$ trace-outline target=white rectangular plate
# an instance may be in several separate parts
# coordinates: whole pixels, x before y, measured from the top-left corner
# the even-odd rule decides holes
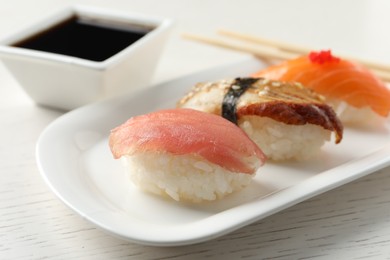
[[[305,162],[266,163],[259,171],[251,185],[243,190],[218,201],[199,204],[189,204],[162,198],[142,192],[132,185],[123,170],[119,160],[114,160],[110,152],[107,141],[110,130],[133,116],[165,108],[175,107],[175,103],[197,82],[234,77],[244,77],[258,70],[264,65],[260,62],[253,59],[240,63],[195,74],[155,86],[130,95],[117,98],[86,106],[68,113],[59,118],[46,128],[38,140],[37,149],[37,162],[43,177],[54,192],[62,201],[86,219],[112,234],[132,242],[150,245],[165,246],[192,244],[215,238],[254,222],[304,200],[366,175],[390,164],[390,126],[388,122],[380,126],[369,128],[345,128],[343,143],[338,145],[328,142],[316,158]]]

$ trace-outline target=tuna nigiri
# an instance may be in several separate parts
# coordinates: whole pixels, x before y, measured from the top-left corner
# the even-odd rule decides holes
[[[222,197],[249,184],[258,169],[264,162],[266,158],[262,151],[257,146],[242,130],[232,123],[218,116],[190,109],[168,109],[134,117],[112,130],[109,139],[109,144],[114,158],[122,158],[134,183],[147,191],[162,195],[168,195],[176,200],[184,199],[193,201],[212,200]]]
[[[343,127],[332,108],[323,102],[323,97],[300,84],[275,81],[262,78],[236,78],[210,82],[197,83],[182,99],[178,101],[177,106],[183,108],[190,108],[219,115],[235,123],[245,131],[249,136],[262,150],[269,159],[277,160],[296,159],[300,160],[310,158],[318,152],[325,141],[330,139],[331,132],[335,133],[336,144],[341,141],[343,133]]]
[[[390,91],[388,87],[370,71],[357,63],[336,57],[332,56],[331,51],[322,51],[318,52],[312,52],[308,55],[285,61],[277,65],[271,66],[252,75],[254,77],[262,77],[275,80],[300,82],[307,87],[326,97],[328,102],[333,105],[337,113],[343,122],[350,122],[362,120],[362,113],[367,120],[367,114],[373,115],[375,113],[382,117],[388,117],[390,109]]]

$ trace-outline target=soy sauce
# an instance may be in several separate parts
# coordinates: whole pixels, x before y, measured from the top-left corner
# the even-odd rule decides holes
[[[122,24],[118,24],[90,19],[85,19],[75,16],[69,19],[64,21],[59,24],[12,45],[12,46],[72,56],[94,61],[103,61],[119,52],[143,37],[154,28],[151,28],[139,26],[127,27]]]

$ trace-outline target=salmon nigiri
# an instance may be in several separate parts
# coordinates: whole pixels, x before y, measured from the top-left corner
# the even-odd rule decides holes
[[[324,96],[333,106],[343,122],[348,122],[355,121],[360,118],[362,114],[373,114],[373,112],[382,117],[388,117],[390,110],[390,91],[388,87],[370,71],[357,63],[333,56],[330,51],[322,51],[318,52],[312,52],[308,55],[289,60],[257,72],[252,75],[254,77],[262,77],[275,80],[298,82]]]
[[[132,180],[136,185],[150,192],[163,195],[168,195],[176,200],[184,199],[193,201],[212,200],[222,197],[249,184],[258,169],[265,161],[265,156],[258,146],[239,128],[234,124],[219,116],[190,109],[168,109],[134,117],[112,130],[109,139],[109,144],[114,158],[122,157]]]

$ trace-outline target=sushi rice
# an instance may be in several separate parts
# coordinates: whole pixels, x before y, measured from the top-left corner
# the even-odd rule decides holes
[[[239,125],[248,135],[254,142],[258,144],[266,155],[276,161],[294,159],[299,161],[306,160],[313,157],[313,155],[318,154],[318,152],[325,142],[330,140],[331,136],[331,132],[319,126],[311,124],[299,125],[289,125],[266,117],[250,116],[244,116],[238,121]]]
[[[342,122],[349,125],[361,125],[378,122],[379,123],[390,119],[390,116],[386,117],[383,117],[374,112],[369,106],[359,108],[351,106],[347,103],[343,101],[333,99],[329,99],[328,102],[334,109],[336,113]]]
[[[219,199],[233,192],[238,191],[250,184],[255,174],[239,173],[230,171],[207,161],[196,155],[175,155],[159,152],[161,153],[139,153],[132,155],[121,156],[121,159],[127,173],[134,184],[141,189],[158,195],[167,196],[177,201],[188,201],[195,202],[210,201]],[[253,157],[253,164],[260,164],[257,159]]]

